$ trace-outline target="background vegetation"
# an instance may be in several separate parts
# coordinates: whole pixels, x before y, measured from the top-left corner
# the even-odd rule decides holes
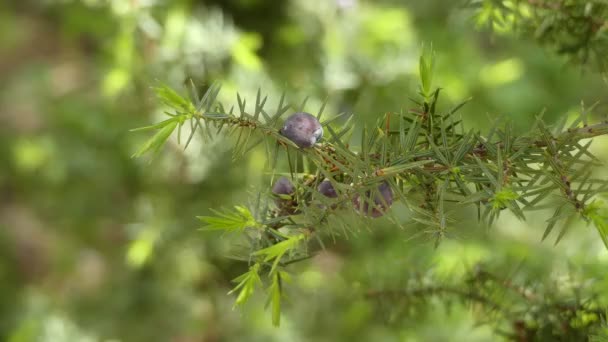
[[[418,89],[418,60],[423,42],[432,43],[437,55],[435,83],[443,88],[441,106],[449,107],[474,97],[461,111],[468,127],[488,128],[497,115],[512,118],[517,133],[526,131],[542,111],[547,122],[578,114],[604,96],[607,87],[601,75],[605,10],[601,1],[558,1],[564,7],[536,9],[532,17],[522,5],[546,4],[541,1],[474,1],[466,5],[455,1],[259,0],[159,1],[2,1],[0,12],[0,341],[309,341],[372,340],[389,341],[484,341],[517,336],[519,328],[561,318],[536,314],[550,311],[528,296],[552,294],[549,302],[571,297],[576,302],[594,298],[593,310],[602,311],[606,303],[608,254],[595,230],[574,219],[560,245],[553,246],[554,236],[541,243],[547,215],[542,212],[523,222],[506,213],[492,227],[460,225],[435,249],[434,240],[412,239],[413,232],[382,219],[348,237],[326,245],[327,250],[296,268],[279,328],[272,327],[261,292],[240,310],[233,310],[234,296],[225,295],[234,285],[230,281],[247,270],[247,264],[227,258],[233,254],[232,237],[200,231],[196,216],[210,214],[210,209],[247,203],[253,193],[269,190],[261,173],[263,156],[253,152],[233,163],[230,144],[221,140],[210,144],[195,138],[186,151],[172,138],[156,158],[131,158],[147,137],[127,130],[159,121],[164,110],[151,89],[159,80],[185,92],[190,78],[206,89],[214,80],[222,83],[221,101],[236,105],[235,91],[252,101],[259,87],[269,94],[269,106],[275,106],[283,91],[296,107],[309,95],[307,106],[315,112],[328,97],[327,113],[353,112],[358,125],[375,122],[383,113],[410,108]],[[458,296],[444,295],[438,288],[461,288],[487,282],[486,271],[524,292],[522,305],[507,292],[491,293],[492,298],[515,305],[505,319],[484,316],[478,306]],[[558,29],[570,21],[569,13],[589,18],[593,32],[569,38],[556,30],[536,31],[550,16]],[[413,285],[434,285],[435,293],[378,298],[381,291],[409,288]],[[593,338],[602,339],[601,315],[592,314],[567,321],[574,328],[594,324]],[[599,159],[608,160],[607,138],[599,137],[590,148]],[[588,121],[604,120],[608,108],[600,101]],[[588,42],[578,48],[563,49],[568,40]],[[597,168],[596,177],[607,178],[605,169]]]

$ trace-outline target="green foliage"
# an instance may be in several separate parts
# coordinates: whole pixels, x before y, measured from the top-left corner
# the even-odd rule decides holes
[[[606,298],[605,211],[606,147],[604,114],[605,81],[599,73],[605,56],[605,1],[474,1],[472,12],[462,8],[462,1],[288,0],[284,1],[192,0],[141,1],[0,1],[0,71],[2,75],[0,150],[0,341],[383,341],[606,340]],[[309,111],[323,122],[324,140],[313,148],[301,150],[278,133],[284,119],[297,110]],[[281,209],[269,186],[279,177],[288,177],[298,190],[290,197],[288,210]],[[388,206],[377,185],[387,183],[393,193],[393,204],[383,216],[373,219],[374,207]],[[316,188],[327,179],[339,197],[324,197]],[[352,201],[356,198],[380,199],[366,211]],[[489,31],[472,28],[470,13]]]
[[[268,289],[268,298],[267,305],[269,304],[271,306],[272,318],[272,322],[274,326],[280,326],[281,308],[281,303],[283,295],[283,281],[289,281],[290,279],[289,275],[283,271],[277,271],[272,273],[271,274],[272,280],[270,285]]]
[[[329,124],[334,120],[325,120],[322,125],[330,132],[330,138],[309,149],[301,149],[280,134],[277,124],[280,116],[288,111],[281,100],[274,116],[269,116],[263,107],[267,100],[258,90],[253,114],[246,112],[246,101],[236,94],[240,115],[224,111],[224,106],[216,100],[220,87],[212,86],[200,99],[194,94],[194,105],[165,87],[157,88],[157,93],[164,103],[173,109],[174,124],[147,126],[158,130],[152,141],[161,133],[164,140],[166,128],[190,120],[193,134],[198,126],[209,132],[210,127],[216,128],[218,133],[227,125],[230,135],[237,135],[233,155],[240,156],[265,141],[268,165],[276,164],[279,148],[285,150],[291,174],[303,179],[297,195],[287,198],[298,207],[288,214],[275,210],[261,211],[261,219],[258,223],[247,208],[238,205],[235,212],[217,212],[215,217],[198,217],[212,230],[222,230],[247,234],[253,252],[240,257],[256,262],[248,272],[239,277],[237,305],[250,297],[259,278],[260,266],[268,266],[269,296],[273,324],[278,325],[282,292],[280,267],[309,257],[314,251],[300,249],[311,233],[321,245],[330,218],[343,208],[362,211],[362,207],[353,209],[352,197],[365,198],[371,193],[384,201],[383,206],[391,207],[375,189],[385,180],[412,214],[412,220],[438,244],[447,234],[453,211],[462,211],[473,203],[483,214],[479,217],[489,224],[496,221],[503,210],[508,209],[519,219],[525,220],[524,210],[536,210],[545,198],[561,192],[560,202],[542,237],[547,237],[558,223],[577,213],[582,219],[593,221],[605,242],[605,219],[598,214],[597,195],[608,188],[608,181],[592,178],[590,172],[597,160],[589,151],[590,142],[580,145],[582,139],[608,133],[608,122],[589,126],[582,114],[566,130],[562,126],[548,127],[539,116],[533,130],[527,134],[515,135],[511,123],[497,120],[486,136],[472,130],[466,131],[457,113],[468,100],[444,112],[437,107],[440,89],[431,90],[434,61],[433,50],[421,55],[419,64],[422,102],[415,102],[420,107],[401,114],[387,114],[378,119],[375,128],[362,130],[360,144],[356,149]],[[324,177],[344,186],[336,203],[329,206],[319,204],[315,188]],[[564,225],[556,239],[557,244],[564,235],[568,225]],[[264,233],[249,234],[244,230],[250,226]],[[277,144],[273,153],[267,138]],[[351,129],[348,124],[337,131],[345,132]],[[207,133],[205,139],[218,139],[213,134]],[[250,143],[252,135],[259,136]],[[302,156],[293,158],[292,153]]]
[[[193,104],[189,101],[182,97],[172,89],[165,85],[161,85],[161,86],[153,88],[162,103],[169,107],[170,107],[179,112],[187,113],[196,110]]]
[[[607,51],[608,33],[606,22],[608,15],[608,4],[602,0],[570,0],[566,1],[540,0],[536,1],[524,0],[472,0],[468,4],[476,9],[476,21],[479,26],[485,26],[501,32],[516,32],[533,39],[563,55],[567,56],[573,64],[589,65],[593,68],[605,73],[608,69]]]
[[[262,284],[262,282],[259,276],[259,272],[260,264],[256,263],[249,268],[249,271],[241,275],[232,281],[238,283],[228,294],[234,293],[238,291],[238,295],[235,301],[235,306],[242,305],[248,301],[251,296],[254,292],[256,287]]]
[[[420,57],[419,65],[419,69],[421,84],[421,93],[427,102],[431,95],[433,78],[434,70],[434,60],[435,58],[434,53],[432,47],[422,53]]]
[[[593,202],[586,206],[582,214],[584,217],[594,224],[606,248],[608,248],[608,215],[605,204],[601,201],[595,199]]]
[[[573,341],[586,340],[590,335],[602,333],[602,321],[606,320],[608,313],[601,305],[597,298],[598,294],[583,285],[578,285],[572,288],[556,283],[542,283],[526,284],[518,280],[517,270],[507,276],[497,275],[487,271],[487,265],[477,265],[462,278],[449,280],[433,279],[433,275],[412,278],[404,288],[392,289],[368,290],[364,295],[369,299],[378,303],[383,308],[390,307],[389,312],[377,312],[378,315],[388,315],[393,317],[394,323],[399,323],[415,314],[420,314],[432,299],[439,298],[449,303],[462,302],[474,308],[479,321],[491,325],[498,335],[508,340],[519,341],[523,340],[556,341]],[[582,298],[577,294],[585,291],[588,296]]]
[[[164,144],[171,135],[179,123],[176,119],[169,119],[160,123],[150,126],[140,128],[139,130],[157,129],[158,131],[132,156],[134,157],[139,157],[146,153],[150,151],[157,152]]]
[[[205,230],[219,230],[229,232],[235,232],[242,233],[247,228],[258,228],[259,226],[249,210],[245,207],[239,206],[235,206],[234,211],[227,211],[221,212],[213,210],[216,216],[198,216],[197,218],[206,224],[202,229]]]
[[[493,209],[502,209],[506,207],[510,202],[518,199],[519,197],[520,196],[511,189],[507,188],[508,189],[503,189],[496,193],[495,193],[493,198],[492,199],[492,205]]]
[[[286,239],[273,245],[257,251],[252,254],[254,256],[258,256],[263,257],[263,262],[268,262],[274,260],[271,267],[270,272],[271,274],[275,273],[280,260],[287,253],[291,251],[296,249],[305,238],[305,234],[301,234],[293,236],[284,238]]]

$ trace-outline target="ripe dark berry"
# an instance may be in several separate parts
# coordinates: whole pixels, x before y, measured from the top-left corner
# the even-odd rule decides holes
[[[299,148],[306,148],[311,147],[320,140],[323,134],[323,129],[320,123],[315,116],[304,112],[297,112],[288,117],[280,131],[281,134],[296,144]]]
[[[365,198],[361,201],[360,195],[356,194],[352,201],[355,209],[364,215],[368,215],[375,218],[382,216],[392,206],[393,200],[393,194],[392,190],[387,182],[383,182],[378,186],[377,191],[372,194],[371,190],[365,191]],[[370,205],[372,206],[370,211]]]
[[[295,188],[291,181],[288,178],[284,177],[280,177],[275,183],[272,189],[272,192],[277,195],[291,195],[295,192]]]
[[[281,215],[292,214],[296,212],[297,203],[294,196],[295,192],[295,188],[293,184],[287,177],[282,177],[277,180],[273,186],[272,192],[275,196],[276,194],[275,203],[280,210]]]
[[[338,197],[338,194],[337,194],[335,189],[330,181],[326,179],[319,184],[317,188],[318,191],[325,196],[330,198],[334,198]]]

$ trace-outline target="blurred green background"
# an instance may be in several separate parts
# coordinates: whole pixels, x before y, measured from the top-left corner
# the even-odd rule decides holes
[[[430,241],[408,240],[411,235],[381,220],[374,231],[364,230],[347,240],[327,244],[328,250],[312,260],[295,266],[297,280],[289,288],[281,328],[273,328],[261,294],[241,311],[232,309],[231,280],[247,269],[244,263],[229,259],[231,238],[200,232],[195,216],[209,214],[209,209],[247,203],[250,193],[266,187],[259,175],[263,167],[256,155],[232,163],[229,144],[221,141],[210,146],[196,139],[185,152],[172,139],[155,159],[130,157],[148,136],[127,130],[159,120],[163,112],[150,87],[160,81],[182,90],[189,79],[204,88],[219,80],[223,86],[220,99],[233,105],[237,90],[252,102],[258,87],[270,94],[269,105],[274,106],[283,90],[294,104],[310,96],[306,109],[313,112],[328,98],[326,113],[353,112],[359,123],[372,122],[382,113],[410,108],[417,91],[417,60],[423,43],[432,44],[437,54],[436,85],[443,88],[441,104],[447,107],[473,96],[462,112],[469,127],[488,128],[491,119],[503,114],[513,119],[519,132],[525,131],[543,109],[548,122],[579,112],[581,100],[588,105],[604,97],[607,89],[600,76],[576,66],[567,65],[564,59],[524,38],[477,30],[470,11],[459,7],[457,1],[271,0],[12,0],[0,2],[0,340],[13,342],[46,341],[495,341],[489,326],[476,327],[474,313],[465,305],[434,300],[413,318],[384,317],[367,301],[352,294],[359,289],[393,287],[407,280],[408,275],[427,272],[448,279],[461,277],[467,268],[481,261],[506,274],[524,262],[523,272],[531,282],[570,275],[582,282],[591,282],[601,292],[608,290],[608,257],[595,230],[575,221],[564,240],[554,248],[553,237],[541,244],[545,216],[540,214],[523,223],[506,214],[491,230],[461,225],[436,250]],[[601,137],[590,148],[603,160],[608,160],[608,139]],[[604,103],[596,111],[607,112]],[[608,174],[598,169],[598,178]]]

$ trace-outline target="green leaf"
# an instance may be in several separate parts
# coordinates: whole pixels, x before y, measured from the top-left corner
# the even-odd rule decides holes
[[[164,126],[139,149],[132,157],[140,157],[145,153],[151,150],[156,153],[163,145],[167,140],[179,123],[174,119],[170,119],[171,121],[166,122]]]
[[[155,124],[147,126],[135,128],[128,131],[132,132],[136,132],[149,130],[153,130],[160,129],[164,127],[172,122],[177,120],[174,118],[170,118]]]
[[[517,200],[520,196],[510,188],[506,187],[495,193],[492,199],[492,207],[495,209],[500,209],[508,206],[509,202]]]
[[[268,298],[266,304],[267,307],[270,303],[271,308],[272,322],[275,327],[280,326],[281,308],[281,301],[284,295],[283,286],[283,282],[287,281],[288,282],[290,281],[290,277],[288,273],[283,271],[279,271],[277,272],[271,273],[272,281],[268,289]]]
[[[486,165],[476,156],[474,156],[475,160],[480,168],[483,172],[485,177],[497,188],[501,188],[501,185],[496,179],[492,173]]]
[[[423,96],[427,98],[430,96],[433,78],[434,64],[434,55],[432,47],[428,50],[423,48],[423,52],[420,57],[419,62],[419,71],[420,75],[421,85]]]
[[[200,230],[221,230],[229,232],[241,232],[247,228],[256,228],[261,227],[247,208],[242,206],[235,206],[234,211],[227,211],[221,212],[211,209],[217,216],[198,216],[197,218],[207,224]]]
[[[205,93],[201,99],[200,104],[196,109],[198,111],[202,110],[204,105],[205,114],[211,111],[212,105],[216,103],[217,97],[221,89],[221,85],[217,82],[214,82]],[[216,104],[221,108],[223,108],[220,102]]]
[[[250,267],[248,271],[240,276],[231,281],[238,283],[228,294],[230,295],[239,290],[239,293],[235,302],[234,307],[242,305],[246,303],[254,292],[256,287],[262,283],[259,276],[259,272],[260,264],[257,263]]]
[[[604,217],[600,218],[595,218],[593,221],[596,228],[607,250],[608,248],[608,217]]]
[[[427,140],[435,154],[435,156],[443,165],[448,166],[450,165],[449,159],[445,156],[439,148],[433,141],[431,137],[427,135]]]
[[[266,102],[268,97],[266,95],[262,100],[261,94],[261,90],[259,87],[256,96],[256,101],[254,111],[253,119],[257,121],[259,120],[259,117]],[[265,118],[268,120],[269,118],[270,117]]]
[[[429,112],[433,115],[435,114],[437,101],[438,101],[439,94],[442,89],[441,88],[437,88],[433,93],[431,103],[429,110]]]
[[[408,152],[413,151],[415,147],[418,140],[418,137],[421,126],[418,121],[418,119],[414,119],[408,129],[407,135],[405,137],[403,144],[403,149]]]
[[[464,136],[460,145],[454,154],[451,163],[453,165],[457,165],[474,146],[475,141],[472,138],[474,134],[474,130],[470,130],[467,134],[467,135]]]
[[[240,117],[243,117],[245,114],[246,116],[245,108],[246,110],[246,100],[242,99],[239,93],[237,91],[237,100],[240,111]]]
[[[608,249],[608,214],[607,214],[602,201],[595,200],[586,206],[584,211],[583,216],[588,218],[593,223],[597,230],[606,248]]]
[[[274,272],[279,262],[283,255],[289,251],[293,250],[299,246],[300,242],[305,239],[305,234],[298,234],[290,237],[276,244],[266,248],[257,251],[252,254],[254,256],[262,256],[265,263],[274,259],[273,265],[271,269],[271,273]]]
[[[563,211],[564,205],[559,205],[556,209],[554,213],[551,218],[547,220],[548,224],[545,230],[541,239],[541,241],[543,241],[547,238],[554,228],[557,223],[561,220],[571,215],[570,214],[570,213],[565,214],[561,212]]]
[[[163,85],[153,88],[157,95],[161,100],[165,104],[168,106],[178,110],[190,113],[196,110],[193,104],[188,100],[184,98],[177,93],[169,87],[163,84]]]
[[[272,324],[276,327],[280,326],[281,306],[282,289],[281,272],[276,272],[273,274],[271,286],[269,288],[269,301],[271,305],[272,320]]]

